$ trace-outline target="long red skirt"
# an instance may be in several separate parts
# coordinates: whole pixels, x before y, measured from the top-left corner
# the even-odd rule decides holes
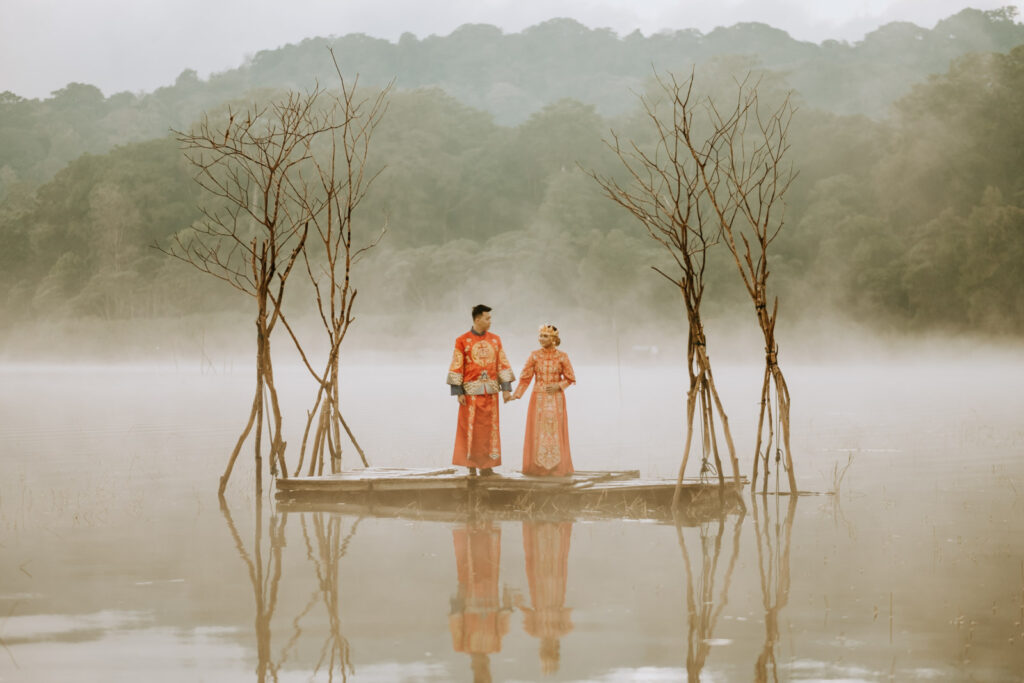
[[[541,389],[535,389],[531,394],[526,421],[523,455],[523,473],[529,475],[541,475],[564,476],[574,472],[569,445],[568,427],[564,392],[547,393]]]
[[[466,396],[466,405],[459,405],[457,430],[452,463],[453,465],[486,469],[495,467],[501,464],[501,455],[499,421],[499,394]]]
[[[453,609],[449,616],[449,626],[455,652],[480,653],[494,653],[500,651],[502,638],[508,631],[509,613],[501,608],[499,593],[500,547],[500,527],[494,527],[489,523],[453,529],[453,537],[458,583],[458,592],[452,604]]]

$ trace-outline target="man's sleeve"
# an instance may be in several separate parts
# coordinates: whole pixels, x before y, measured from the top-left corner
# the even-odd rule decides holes
[[[456,344],[451,361],[447,378],[447,383],[451,388],[451,395],[455,396],[464,394],[463,381],[463,354],[456,341]]]
[[[515,378],[513,371],[505,353],[503,346],[499,346],[498,359],[498,377],[502,391],[512,391],[511,384]]]

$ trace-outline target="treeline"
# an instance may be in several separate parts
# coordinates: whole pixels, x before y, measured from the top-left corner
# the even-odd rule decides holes
[[[927,79],[898,101],[887,120],[827,112],[804,105],[793,122],[791,159],[800,174],[788,198],[787,225],[775,247],[771,284],[791,317],[838,311],[860,321],[889,329],[1024,333],[1024,45],[1002,54],[971,55],[957,60],[945,74]],[[649,269],[668,257],[624,214],[603,197],[583,169],[618,174],[617,160],[604,143],[611,128],[624,138],[643,142],[650,136],[634,97],[632,110],[620,116],[603,116],[594,105],[567,98],[549,104],[517,126],[505,126],[439,89],[397,90],[372,146],[371,161],[384,169],[359,213],[366,231],[387,224],[386,239],[358,266],[359,314],[390,316],[397,335],[450,310],[467,310],[480,297],[532,315],[571,311],[578,321],[631,327],[680,311],[677,293]],[[230,292],[153,249],[198,218],[199,192],[173,139],[162,138],[79,157],[34,191],[12,193],[1,203],[0,317],[6,330],[31,320],[76,317],[122,320],[230,311],[240,303]],[[709,314],[748,305],[724,249],[719,249],[707,279]],[[720,60],[699,70],[699,80],[728,93],[728,74],[743,65]],[[761,72],[761,91],[775,97],[790,85],[781,75]]]
[[[1015,7],[989,11],[966,9],[928,29],[902,22],[885,25],[854,44],[828,40],[819,45],[795,40],[784,32],[760,23],[743,23],[703,33],[690,29],[644,36],[638,32],[621,37],[606,29],[589,29],[570,19],[555,19],[509,35],[489,25],[465,25],[445,37],[403,35],[397,44],[359,34],[305,40],[300,44],[259,52],[241,67],[200,80],[194,70],[184,70],[175,83],[147,94],[117,93],[106,99],[95,86],[73,83],[44,100],[28,100],[9,92],[0,94],[0,195],[49,180],[61,168],[84,153],[101,154],[118,144],[151,139],[189,125],[201,112],[235,99],[250,99],[258,89],[305,89],[334,79],[326,48],[333,47],[346,73],[359,74],[363,85],[382,87],[394,79],[398,89],[439,88],[473,109],[489,113],[496,123],[512,127],[564,97],[591,105],[604,117],[624,115],[634,108],[630,90],[642,90],[654,64],[661,69],[680,69],[739,54],[759,68],[783,73],[808,106],[840,114],[865,114],[876,118],[888,115],[890,105],[929,75],[945,72],[952,60],[971,52],[1004,52],[1024,42],[1024,26],[1015,21]]]

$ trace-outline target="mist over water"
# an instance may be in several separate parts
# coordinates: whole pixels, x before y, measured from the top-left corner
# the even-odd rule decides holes
[[[926,28],[901,21],[874,27],[855,42],[805,42],[742,12],[708,33],[684,17],[665,32],[619,32],[564,17],[486,25],[470,18],[445,36],[418,32],[408,12],[388,18],[406,25],[384,41],[322,20],[301,42],[263,50],[223,73],[181,62],[172,84],[150,93],[109,93],[97,73],[39,99],[0,95],[0,681],[676,681],[881,680],[1020,681],[1024,670],[1024,346],[1023,260],[1024,25],[1012,6],[961,10]],[[705,242],[696,291],[711,364],[744,475],[751,476],[766,343],[753,311],[778,309],[778,358],[792,396],[792,448],[801,496],[747,494],[744,512],[688,517],[688,526],[590,517],[380,510],[276,502],[270,476],[256,494],[252,438],[245,443],[223,500],[215,490],[247,418],[256,386],[255,300],[214,276],[218,262],[240,290],[258,264],[242,253],[262,228],[226,217],[230,239],[202,227],[232,205],[267,228],[284,215],[315,217],[330,191],[314,182],[347,135],[316,123],[334,95],[308,96],[299,131],[313,132],[284,184],[284,212],[251,213],[260,178],[274,163],[222,169],[238,194],[195,183],[208,170],[179,144],[210,123],[208,142],[250,138],[292,91],[359,83],[359,99],[396,84],[356,175],[376,179],[352,218],[353,271],[341,363],[341,409],[374,467],[445,468],[451,463],[457,407],[444,381],[454,338],[469,328],[471,306],[487,303],[516,374],[536,342],[538,324],[556,324],[579,381],[566,394],[573,460],[579,470],[638,470],[644,478],[674,479],[684,448],[687,320],[677,281],[678,255],[603,194],[598,178],[637,179],[607,141],[660,157],[671,145],[646,116],[664,110],[654,78],[692,75],[695,100],[729,108],[737,82],[757,83],[757,109],[796,104],[778,144],[797,177],[771,212],[780,230],[760,278],[768,300],[746,285],[721,237]],[[270,351],[292,469],[317,389],[289,332],[315,366],[329,356],[322,270],[338,254],[302,220],[268,253],[302,255],[293,273],[280,259],[267,264],[281,313]],[[519,469],[526,401],[501,406],[504,474]],[[15,60],[10,77],[35,79],[39,60]],[[768,493],[789,489],[778,461],[771,459]],[[687,475],[699,472],[703,442],[698,434]],[[743,126],[721,139],[747,150]],[[355,470],[360,459],[345,441],[343,466]],[[196,237],[211,251],[178,251]]]
[[[245,419],[254,380],[245,364],[130,366],[7,365],[0,369],[0,672],[4,680],[328,680],[485,680],[650,681],[700,676],[700,680],[1017,680],[1024,667],[1024,515],[1024,436],[1020,424],[1024,364],[1018,354],[937,356],[893,361],[784,364],[793,398],[793,448],[800,489],[822,493],[834,487],[833,468],[852,462],[835,496],[748,498],[748,512],[690,527],[623,521],[527,522],[478,519],[472,524],[281,509],[267,496],[256,508],[250,450],[244,450],[228,490],[226,511],[217,502],[216,483]],[[674,476],[681,455],[684,367],[670,363],[576,363],[579,384],[567,393],[573,459],[579,469],[640,469],[645,476]],[[456,409],[443,383],[446,356],[433,363],[375,362],[352,366],[344,373],[343,408],[373,466],[440,467],[449,464]],[[460,572],[460,542],[483,535],[498,549],[489,581],[499,628],[475,656],[455,638],[457,620],[474,588]],[[761,367],[721,362],[715,371],[745,474],[749,474]],[[282,364],[278,371],[291,461],[295,458],[312,389],[301,368]],[[520,404],[502,407],[503,472],[518,468],[524,417]],[[532,348],[512,347],[513,366]],[[359,458],[348,448],[344,466],[354,467]]]

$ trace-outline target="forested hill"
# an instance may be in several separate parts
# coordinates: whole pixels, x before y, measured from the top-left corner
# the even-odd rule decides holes
[[[445,37],[403,35],[397,43],[358,34],[312,38],[295,45],[259,52],[241,67],[200,80],[192,69],[183,71],[174,84],[147,94],[118,93],[106,98],[94,85],[70,84],[46,100],[26,100],[13,93],[0,93],[0,198],[13,184],[40,184],[82,153],[102,153],[117,144],[165,136],[169,127],[186,128],[201,112],[260,89],[307,88],[316,82],[331,83],[335,78],[326,48],[333,47],[346,75],[358,74],[363,84],[381,86],[393,80],[401,91],[435,86],[468,106],[490,113],[498,125],[516,125],[555,101],[568,97],[593,106],[606,118],[630,111],[636,102],[629,92],[641,90],[655,68],[678,70],[716,59],[739,59],[782,75],[806,105],[839,114],[887,115],[890,105],[929,75],[946,72],[952,60],[967,53],[1005,52],[1024,41],[1024,25],[1016,22],[1013,8],[991,11],[966,9],[928,29],[904,22],[885,25],[854,44],[832,41],[816,44],[794,40],[787,33],[760,23],[742,23],[704,33],[691,29],[644,36],[638,32],[622,37],[607,29],[590,29],[570,19],[554,19],[511,35],[489,25],[465,25]]]
[[[810,105],[837,113],[885,115],[891,103],[928,75],[944,72],[954,58],[969,52],[1003,52],[1024,42],[1024,25],[1015,22],[1010,10],[984,12],[968,9],[938,23],[931,31],[906,22],[887,24],[853,45],[831,40],[818,45],[793,39],[785,32],[762,23],[740,23],[704,34],[694,29],[645,35],[636,32],[621,38],[609,29],[589,29],[570,19],[555,19],[508,36],[490,25],[464,25],[446,37],[433,36],[420,40],[407,33],[395,44],[357,34],[337,39],[318,38],[255,55],[245,67],[211,78],[209,86],[232,92],[266,86],[308,87],[315,78],[329,79],[322,55],[327,45],[334,48],[347,72],[359,72],[372,83],[383,84],[394,76],[400,88],[437,86],[472,107],[490,112],[501,125],[517,124],[556,99],[568,97],[596,106],[598,112],[608,117],[632,109],[633,101],[622,93],[641,89],[653,68],[676,70],[724,56],[746,56],[761,68],[785,74],[788,81]]]
[[[605,199],[583,169],[622,175],[622,166],[604,142],[612,128],[626,140],[647,140],[647,122],[630,87],[646,88],[650,64],[624,58],[629,45],[663,56],[659,68],[680,67],[697,58],[696,76],[713,95],[730,96],[733,80],[751,69],[747,56],[710,58],[730,50],[725,34],[757,36],[732,44],[732,52],[754,46],[767,68],[755,72],[766,102],[813,77],[830,88],[801,85],[788,156],[799,175],[787,196],[786,227],[772,248],[770,292],[780,295],[786,321],[839,315],[878,329],[912,332],[981,332],[1022,337],[1024,329],[1024,45],[1001,49],[1021,36],[1012,13],[963,11],[928,32],[905,25],[888,25],[854,46],[800,44],[764,26],[741,25],[707,34],[685,33],[620,38],[559,20],[508,37],[485,27],[466,27],[445,38],[403,39],[396,45],[353,35],[333,41],[346,71],[359,70],[368,92],[397,74],[398,83],[370,151],[374,169],[384,169],[357,215],[359,230],[375,233],[386,219],[388,235],[358,267],[359,311],[398,339],[405,331],[424,330],[481,299],[501,306],[524,329],[550,310],[560,322],[624,344],[681,315],[678,292],[650,270],[669,258],[632,219]],[[92,86],[72,85],[45,102],[4,95],[0,109],[0,349],[38,348],[33,326],[64,325],[46,341],[80,340],[84,328],[127,342],[122,332],[168,325],[177,333],[231,317],[242,305],[232,290],[151,248],[189,230],[206,201],[167,125],[185,128],[204,109],[218,117],[231,97],[237,109],[312,82],[318,73],[331,86],[327,40],[315,40],[257,56],[246,67],[201,82],[185,73],[176,85],[142,96],[123,94],[105,98]],[[708,315],[748,312],[749,302],[725,249],[712,249],[706,280]],[[479,101],[517,73],[523,109],[503,122]],[[884,118],[843,112],[870,81],[894,98]],[[485,292],[465,290],[467,273],[498,273]],[[546,33],[530,50],[523,42]],[[949,62],[947,54],[976,49]],[[701,46],[688,57],[682,45]],[[301,295],[288,297],[301,310]]]
[[[389,315],[390,339],[428,326],[483,299],[522,314],[527,325],[550,312],[563,322],[607,340],[624,330],[640,335],[680,309],[678,292],[649,270],[669,258],[633,219],[611,205],[577,164],[604,174],[622,173],[621,164],[602,142],[611,126],[626,139],[644,140],[648,128],[635,103],[632,115],[609,120],[590,106],[571,99],[558,100],[515,127],[499,126],[487,115],[436,89],[396,90],[370,150],[375,166],[385,168],[360,210],[360,229],[374,234],[386,217],[390,231],[359,268],[359,315]],[[786,227],[772,248],[771,292],[780,295],[786,322],[838,314],[877,328],[907,331],[969,331],[1024,336],[1024,44],[1006,53],[967,55],[945,72],[914,87],[883,121],[802,107],[792,123],[790,159],[800,174],[787,198]],[[37,189],[18,188],[0,203],[0,341],[39,321],[95,321],[98,330],[122,330],[143,320],[171,319],[177,331],[195,314],[218,317],[240,306],[227,287],[154,250],[199,218],[197,206],[205,202],[175,141],[167,136],[76,159]],[[749,304],[725,249],[713,249],[707,279],[707,312],[746,311]],[[713,65],[697,71],[701,81],[726,88],[728,74]],[[778,96],[780,77],[766,72],[760,81],[764,97]],[[467,273],[497,273],[466,290]],[[50,338],[75,338],[70,331]],[[288,300],[301,308],[301,295]]]

